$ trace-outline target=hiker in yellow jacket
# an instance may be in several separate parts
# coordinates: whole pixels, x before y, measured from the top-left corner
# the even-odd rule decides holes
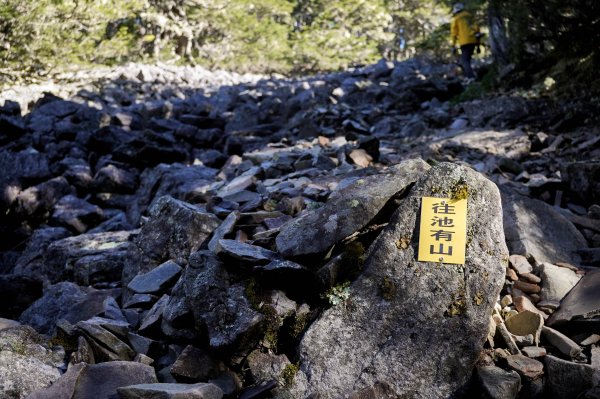
[[[467,79],[472,80],[476,78],[471,66],[471,59],[476,47],[479,43],[479,27],[474,23],[472,15],[466,11],[463,3],[454,3],[452,11],[453,16],[451,24],[451,37],[453,52],[456,53],[456,43],[460,46],[461,55],[460,60],[463,71]]]

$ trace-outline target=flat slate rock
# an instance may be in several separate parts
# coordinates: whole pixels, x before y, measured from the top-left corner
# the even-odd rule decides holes
[[[337,398],[351,395],[362,390],[385,386],[392,397],[450,397],[464,387],[470,377],[489,331],[489,318],[503,283],[508,254],[503,235],[500,195],[494,184],[472,169],[448,163],[439,163],[419,180],[391,218],[388,225],[372,245],[362,275],[349,287],[349,300],[327,310],[309,327],[299,346],[300,370],[308,380],[305,389],[293,397],[305,397],[313,393],[322,398]],[[453,265],[416,261],[417,238],[421,200],[423,196],[450,197],[456,191],[467,192],[468,200],[466,265]],[[406,241],[410,245],[398,245]]]
[[[558,326],[574,319],[580,319],[584,320],[593,318],[597,318],[600,314],[600,285],[600,270],[594,270],[588,272],[570,292],[563,300],[559,309],[551,315],[546,324],[550,326]]]
[[[207,383],[191,384],[160,383],[156,384],[141,384],[124,387],[117,389],[118,393],[120,399],[220,399],[224,396],[222,390],[214,384]]]
[[[393,196],[407,188],[429,169],[429,165],[419,159],[413,159],[401,163],[390,168],[389,172],[356,180],[355,183],[334,192],[328,202],[321,208],[307,212],[282,226],[276,241],[277,249],[283,256],[290,257],[323,252],[337,242],[366,226],[377,214]]]
[[[586,240],[573,224],[551,206],[541,201],[519,195],[507,187],[501,187],[504,216],[504,224],[507,243],[510,253],[533,257],[538,264],[545,262],[551,263],[564,262],[577,265],[582,260],[577,251],[588,247]]]
[[[219,255],[223,255],[237,260],[241,262],[253,264],[265,264],[280,258],[278,254],[272,251],[270,251],[262,247],[244,243],[234,240],[220,239],[215,249],[215,253]]]
[[[80,363],[73,366],[55,383],[48,388],[36,392],[29,396],[28,399],[55,399],[59,398],[80,399],[115,399],[119,388],[134,384],[148,384],[157,382],[155,371],[152,367],[141,363],[122,361],[114,361],[91,365],[84,363]]]
[[[167,261],[156,268],[146,273],[138,275],[128,284],[128,288],[135,293],[144,294],[148,294],[159,293],[174,284],[181,273],[182,269],[178,264],[172,261]]]

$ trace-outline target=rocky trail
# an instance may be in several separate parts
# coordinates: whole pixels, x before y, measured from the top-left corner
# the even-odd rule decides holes
[[[217,398],[600,398],[600,134],[581,114],[542,96],[529,98],[511,93],[460,103],[449,101],[465,90],[451,67],[412,60],[400,63],[382,62],[344,72],[294,79],[206,71],[201,68],[133,65],[63,76],[60,84],[14,88],[1,94],[0,129],[0,399]],[[468,199],[466,261],[464,265],[416,261],[420,199],[426,196]]]

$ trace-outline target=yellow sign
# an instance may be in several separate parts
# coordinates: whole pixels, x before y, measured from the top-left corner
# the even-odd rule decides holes
[[[465,264],[467,199],[454,200],[446,198],[423,197],[422,202],[418,257],[418,261],[439,262],[454,264]]]

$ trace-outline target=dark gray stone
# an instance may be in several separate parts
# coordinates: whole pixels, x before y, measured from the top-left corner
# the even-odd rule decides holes
[[[195,323],[200,332],[204,331],[208,334],[209,344],[213,350],[234,351],[242,351],[254,345],[258,340],[258,336],[263,320],[263,315],[252,309],[248,300],[245,295],[245,289],[242,285],[230,283],[230,277],[224,265],[211,252],[201,251],[190,255],[190,263],[183,276],[184,293],[179,290],[174,293],[175,298],[185,296],[194,317]]]
[[[97,192],[122,193],[131,193],[135,191],[137,182],[136,175],[132,172],[118,167],[111,164],[100,168],[93,179],[93,186]]]
[[[139,329],[141,332],[148,331],[158,328],[164,310],[169,301],[169,295],[163,295],[153,306],[148,312],[141,322]]]
[[[147,273],[138,275],[132,279],[128,286],[129,289],[136,293],[143,294],[158,294],[164,291],[175,283],[181,273],[182,269],[178,264],[172,261],[168,261],[152,270]]]
[[[194,166],[179,164],[166,165],[162,164],[152,169],[147,169],[141,174],[140,181],[140,186],[136,193],[136,200],[128,209],[128,216],[133,225],[137,225],[140,217],[155,200],[167,195],[179,200],[188,201],[196,201],[202,199],[213,182],[218,172],[217,170],[203,166]]]
[[[324,252],[335,243],[367,225],[392,197],[405,189],[427,171],[429,167],[423,160],[409,160],[390,168],[389,172],[360,179],[351,185],[333,193],[326,205],[314,211],[308,211],[281,227],[281,231],[276,239],[277,249],[281,254],[287,257]]]
[[[67,229],[60,227],[48,227],[35,230],[29,239],[23,252],[15,265],[14,274],[24,274],[26,269],[35,270],[43,267],[43,257],[48,246],[54,242],[72,235]]]
[[[157,384],[145,384],[133,385],[117,389],[120,399],[209,399],[220,399],[224,396],[222,390],[214,384],[205,383],[193,384],[184,384],[161,383]]]
[[[489,329],[489,318],[503,283],[508,254],[503,237],[500,196],[496,185],[471,169],[447,163],[439,163],[419,180],[391,218],[388,225],[372,245],[362,273],[349,288],[348,299],[327,310],[306,331],[299,347],[301,372],[308,380],[306,392],[301,397],[312,393],[324,398],[340,397],[383,383],[397,396],[449,397],[464,387],[478,358]],[[466,187],[468,199],[466,265],[456,265],[416,262],[415,256],[421,196],[450,197],[459,187]],[[408,246],[396,245],[401,239],[409,242]]]
[[[226,235],[232,232],[239,218],[239,213],[234,211],[234,212],[229,213],[223,222],[219,226],[218,228],[214,230],[213,235],[211,239],[208,244],[208,249],[214,252],[217,247],[219,240],[223,239]]]
[[[16,199],[16,213],[27,218],[33,217],[40,218],[46,218],[60,199],[66,195],[72,194],[74,190],[64,177],[57,177],[29,188],[19,193]]]
[[[188,345],[182,352],[170,368],[170,372],[178,381],[185,382],[197,382],[206,381],[217,376],[220,370],[218,364],[211,358],[207,352],[201,349]]]
[[[72,195],[67,195],[60,199],[56,204],[52,215],[49,222],[54,225],[59,225],[70,229],[79,234],[86,232],[91,226],[95,226],[105,218],[101,208],[86,201],[78,198]]]
[[[157,200],[151,208],[149,220],[145,223],[140,232],[135,238],[129,254],[129,258],[123,269],[123,285],[128,284],[136,275],[150,271],[167,260],[172,260],[184,267],[187,263],[189,254],[199,249],[204,242],[219,225],[221,221],[215,216],[205,212],[199,208],[186,202],[180,201],[168,196],[164,196]]]
[[[592,270],[587,273],[562,301],[559,309],[551,315],[546,324],[550,326],[559,326],[574,319],[590,320],[596,318],[600,315],[600,290],[597,289],[600,285],[600,270]]]
[[[561,177],[563,182],[568,185],[573,195],[587,203],[600,203],[600,162],[588,160],[584,162],[572,162],[562,166],[561,171]]]
[[[485,399],[515,399],[520,391],[521,385],[521,377],[514,371],[507,371],[495,366],[482,366],[477,368],[477,373],[479,381],[481,385],[482,392]]]
[[[594,387],[597,383],[597,369],[587,364],[575,363],[557,358],[553,356],[549,355],[543,358],[546,369],[545,397],[553,399],[565,399],[578,397],[578,395],[589,389]]]
[[[57,320],[64,317],[72,306],[84,299],[86,294],[89,290],[80,287],[73,283],[67,282],[63,282],[48,287],[45,291],[43,296],[22,313],[19,319],[22,323],[27,324],[35,328],[40,333],[51,335]]]
[[[100,361],[132,360],[135,355],[134,351],[114,334],[104,328],[102,321],[95,318],[85,321],[79,321],[76,325],[89,339],[88,341],[94,349],[95,358]]]
[[[265,264],[278,259],[279,255],[276,253],[261,247],[233,240],[225,239],[220,239],[215,249],[215,253],[223,257],[235,259],[240,262],[254,265],[259,264]]]
[[[129,238],[132,233],[122,231],[104,233],[86,234],[65,238],[54,242],[49,245],[43,255],[43,261],[35,261],[19,267],[18,273],[38,279],[46,280],[52,283],[64,280],[74,280],[84,284],[91,284],[102,281],[116,281],[123,266],[129,245]]]

